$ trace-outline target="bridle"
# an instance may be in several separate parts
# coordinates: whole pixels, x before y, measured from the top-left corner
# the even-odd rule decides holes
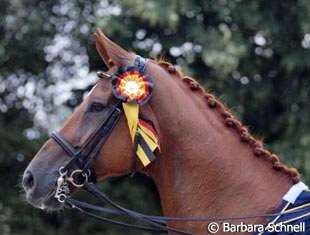
[[[97,157],[99,152],[109,137],[116,125],[122,113],[121,100],[117,100],[116,102],[109,111],[107,116],[93,133],[89,137],[82,146],[75,146],[71,143],[59,132],[55,132],[51,134],[51,138],[71,157],[70,161],[59,169],[59,177],[57,181],[57,185],[55,197],[59,202],[64,203],[68,193],[70,191],[68,182],[78,188],[82,188],[86,182],[96,182],[95,172],[91,168]],[[140,56],[136,56],[134,64],[137,69],[141,71],[145,70],[147,64],[147,60]],[[97,74],[100,79],[109,78],[112,76],[104,72],[100,71]],[[135,173],[136,162],[135,155],[133,152],[133,162],[132,173]],[[79,168],[74,170],[68,175],[69,171],[75,166]],[[134,144],[134,149],[136,148],[136,144]],[[135,142],[139,139],[136,137]]]
[[[210,218],[179,218],[173,217],[151,216],[139,213],[122,207],[113,201],[105,194],[94,187],[96,180],[96,175],[92,168],[98,154],[117,124],[122,114],[121,102],[119,99],[109,111],[107,116],[98,127],[90,136],[82,146],[76,147],[71,143],[59,132],[52,133],[51,138],[71,157],[68,163],[59,169],[59,176],[56,183],[57,188],[54,196],[59,202],[67,207],[78,211],[82,213],[95,218],[103,222],[138,230],[161,233],[170,231],[175,233],[189,235],[195,234],[178,229],[172,228],[166,225],[167,222],[175,221],[207,222],[222,221],[243,220],[257,218],[264,218],[300,212],[308,209],[301,209],[290,212],[284,212],[280,213],[240,217]],[[97,198],[112,208],[101,207],[93,205],[70,198],[70,190],[69,183],[78,188],[82,188]],[[99,216],[90,211],[101,212],[121,216],[125,216],[134,218],[150,225],[148,226],[142,226],[129,224]],[[133,163],[135,164],[135,155]],[[105,74],[101,72],[99,75]],[[144,66],[143,62],[139,61]]]
[[[93,133],[82,146],[78,147],[73,146],[60,132],[55,132],[51,134],[51,138],[62,147],[62,148],[71,158],[69,162],[64,166],[59,169],[60,176],[57,181],[57,187],[55,197],[59,202],[63,203],[68,193],[69,188],[66,182],[70,182],[74,186],[79,188],[84,186],[84,182],[96,182],[96,177],[94,171],[91,170],[92,165],[96,159],[100,150],[109,137],[111,133],[116,125],[121,115],[120,102],[118,101],[111,109],[106,118]],[[72,171],[72,172],[69,176],[67,175],[69,171],[74,165],[78,165],[78,169]]]

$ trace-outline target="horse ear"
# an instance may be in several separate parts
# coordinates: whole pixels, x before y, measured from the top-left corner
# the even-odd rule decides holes
[[[95,33],[94,36],[96,47],[98,52],[105,63],[109,68],[115,65],[119,67],[127,66],[133,63],[134,57],[133,55],[122,48],[110,40],[102,31],[102,30],[98,29]]]

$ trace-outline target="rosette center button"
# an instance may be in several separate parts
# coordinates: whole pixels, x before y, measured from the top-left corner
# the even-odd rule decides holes
[[[125,86],[126,90],[130,93],[132,94],[133,93],[137,93],[139,91],[139,87],[138,83],[137,83],[133,81],[128,81]]]

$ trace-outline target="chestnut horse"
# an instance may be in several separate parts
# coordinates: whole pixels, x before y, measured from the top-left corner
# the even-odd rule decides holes
[[[159,192],[162,209],[164,216],[194,218],[213,216],[222,217],[245,216],[273,213],[279,206],[285,193],[295,184],[299,182],[299,175],[296,169],[287,167],[281,164],[277,155],[266,150],[261,142],[250,135],[248,129],[241,124],[228,110],[219,99],[208,93],[193,79],[185,76],[169,63],[164,61],[148,60],[145,73],[153,78],[155,87],[152,97],[149,102],[140,107],[140,114],[152,121],[159,137],[160,151],[156,150],[156,160],[146,167],[137,159],[136,170],[151,177],[154,181]],[[55,183],[59,175],[59,168],[68,163],[69,157],[60,145],[53,139],[49,139],[38,152],[25,171],[23,181],[23,185],[28,201],[35,207],[48,210],[59,210],[63,205],[54,198],[56,188]],[[108,114],[109,109],[118,101],[111,92],[111,82],[107,79],[101,79],[79,106],[59,131],[74,147],[83,145]],[[121,115],[120,119],[107,140],[98,153],[97,160],[92,166],[98,181],[102,181],[109,176],[117,176],[129,174],[132,169],[133,159],[132,155],[133,147],[125,116]],[[95,34],[96,47],[102,59],[109,68],[107,74],[115,74],[121,67],[133,65],[135,55],[126,51],[106,37],[102,31],[98,30]],[[201,235],[206,233],[206,222],[176,221],[170,221],[168,226]],[[263,218],[253,218],[245,222],[249,224],[262,224],[267,221]]]

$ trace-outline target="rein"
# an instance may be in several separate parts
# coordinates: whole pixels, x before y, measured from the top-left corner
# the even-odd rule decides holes
[[[166,223],[173,221],[183,221],[200,222],[204,221],[209,222],[215,222],[232,221],[245,220],[257,218],[265,218],[284,215],[288,214],[292,214],[302,212],[308,210],[307,208],[297,209],[298,210],[277,213],[269,214],[248,216],[242,217],[217,217],[197,218],[171,217],[155,216],[147,215],[134,211],[122,207],[109,198],[107,195],[95,188],[93,184],[86,182],[83,188],[85,190],[104,203],[113,208],[102,207],[83,202],[70,198],[66,198],[65,203],[66,207],[87,215],[105,223],[116,225],[142,231],[147,231],[156,233],[173,231],[179,234],[196,235],[196,234],[172,228],[166,226]],[[112,220],[95,214],[89,211],[105,212],[105,213],[119,216],[133,218],[144,222],[152,225],[155,227],[150,227],[134,225],[121,222],[116,220]]]

